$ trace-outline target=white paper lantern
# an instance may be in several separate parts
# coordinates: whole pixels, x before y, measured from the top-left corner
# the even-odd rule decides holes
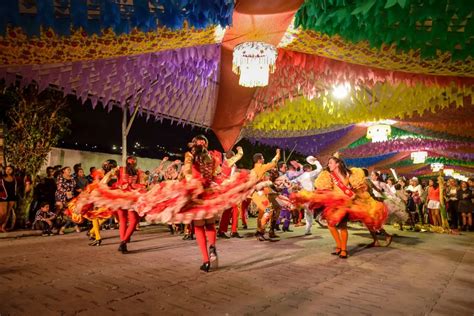
[[[264,86],[268,85],[269,73],[273,73],[275,70],[275,66],[277,55],[277,49],[272,45],[261,42],[246,42],[235,46],[233,53],[233,63],[232,68],[233,72],[240,76],[239,83],[241,86],[250,87]]]
[[[412,152],[411,155],[411,159],[412,159],[414,164],[424,163],[428,155],[429,154],[425,151],[420,151],[416,152]]]
[[[437,172],[444,168],[444,164],[442,163],[432,163],[431,166],[431,168],[433,172]]]
[[[454,169],[444,169],[443,171],[446,176],[452,176],[454,173]]]
[[[375,125],[369,126],[367,130],[367,138],[372,140],[373,143],[378,142],[383,142],[388,140],[388,137],[391,133],[391,126],[389,125],[381,124],[377,124]]]

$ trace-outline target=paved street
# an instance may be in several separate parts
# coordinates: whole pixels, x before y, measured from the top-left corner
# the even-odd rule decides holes
[[[218,240],[220,267],[218,271],[206,274],[199,270],[200,254],[194,241],[183,241],[179,236],[170,236],[164,226],[150,226],[135,234],[129,248],[132,252],[126,256],[117,252],[118,242],[118,230],[103,232],[104,242],[102,247],[89,247],[85,233],[72,233],[62,236],[0,239],[0,315],[7,315],[256,315],[474,315],[474,233],[455,235],[390,231],[398,234],[389,248],[364,249],[363,245],[371,242],[366,230],[357,226],[349,233],[349,260],[343,260],[330,255],[333,243],[327,230],[313,227],[313,235],[303,237],[303,228],[296,228],[293,233],[282,233],[280,242],[258,242],[254,238]],[[251,236],[251,230],[241,232]]]

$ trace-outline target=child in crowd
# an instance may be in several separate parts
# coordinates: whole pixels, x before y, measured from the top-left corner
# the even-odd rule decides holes
[[[43,231],[42,234],[44,236],[49,236],[53,235],[52,230],[56,216],[55,213],[50,211],[50,207],[49,203],[44,201],[40,203],[40,208],[37,212],[35,217],[35,221],[33,225],[34,227],[37,226]]]

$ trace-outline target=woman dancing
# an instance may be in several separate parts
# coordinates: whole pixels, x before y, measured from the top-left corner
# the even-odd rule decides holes
[[[385,205],[381,202],[374,200],[369,193],[366,181],[364,170],[359,168],[347,168],[343,160],[341,160],[336,152],[329,160],[326,170],[322,171],[315,182],[316,191],[310,192],[302,192],[292,196],[293,200],[300,204],[309,202],[324,206],[323,217],[328,221],[328,228],[336,244],[336,249],[332,254],[344,259],[348,258],[347,251],[347,244],[348,238],[347,221],[361,221],[369,230],[373,237],[373,233],[381,229],[387,217],[387,211]]]
[[[137,159],[133,156],[129,156],[126,161],[126,167],[120,167],[119,177],[117,183],[113,186],[124,191],[144,191],[146,187],[144,183],[144,175],[142,171],[137,168]],[[119,230],[121,243],[118,249],[123,254],[128,253],[127,244],[136,228],[140,218],[137,212],[131,208],[121,208],[116,211],[119,219]]]

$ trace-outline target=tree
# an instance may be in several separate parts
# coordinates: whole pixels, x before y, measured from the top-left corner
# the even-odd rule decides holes
[[[7,161],[23,172],[31,181],[31,190],[22,194],[17,210],[22,220],[26,220],[33,197],[33,191],[35,186],[36,176],[45,162],[49,152],[68,131],[70,120],[65,115],[66,99],[61,91],[47,89],[40,92],[37,84],[32,84],[23,88],[16,86],[4,87],[2,93],[11,103],[11,107],[7,112],[6,118],[7,132],[5,139],[5,148]]]

